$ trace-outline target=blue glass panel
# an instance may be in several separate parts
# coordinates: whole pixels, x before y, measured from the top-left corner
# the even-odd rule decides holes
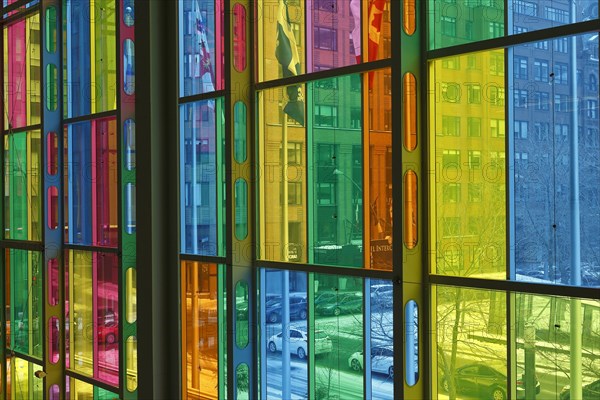
[[[394,399],[393,375],[394,371],[393,355],[394,357],[393,340],[394,335],[393,328],[393,286],[390,280],[368,279],[366,283],[367,291],[370,295],[370,320],[364,320],[371,324],[367,332],[369,340],[365,340],[365,344],[370,346],[368,352],[372,355],[369,366],[371,375],[370,384],[372,399]],[[359,363],[361,368],[368,367],[356,352],[349,362],[349,366],[355,371]]]
[[[65,117],[73,117],[90,114],[91,102],[90,27],[89,13],[90,5],[90,0],[82,0],[80,1],[67,1],[63,3],[63,16],[64,22],[63,26],[64,48],[63,72],[64,76],[64,111]]]
[[[125,25],[128,26],[132,26],[134,25],[135,17],[135,11],[134,0],[123,0],[122,5],[123,3],[123,20]]]
[[[508,0],[509,6],[512,5],[512,33],[516,34],[531,31],[549,28],[592,19],[598,18],[598,2],[595,0],[573,0],[569,1],[557,0]]]

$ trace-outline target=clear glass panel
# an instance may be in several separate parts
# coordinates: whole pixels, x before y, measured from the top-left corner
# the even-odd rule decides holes
[[[247,61],[246,60],[246,10],[244,6],[237,2],[233,7],[233,64],[235,69],[239,72],[243,72],[246,68]]]
[[[3,31],[4,39],[4,128],[10,130],[17,128],[40,123],[41,113],[41,61],[40,30],[39,13],[5,27]]]
[[[54,132],[49,132],[46,136],[47,143],[46,144],[46,153],[47,173],[50,175],[56,175],[58,171],[58,135]]]
[[[135,124],[135,120],[131,119],[127,119],[124,123],[123,130],[125,153],[125,168],[130,171],[135,169],[136,165],[136,139]]]
[[[195,398],[218,399],[219,377],[219,353],[221,345],[218,333],[219,318],[218,307],[219,303],[218,292],[218,266],[214,264],[204,264],[196,262],[184,261],[181,268],[182,295],[186,305],[182,305],[183,353],[185,357],[184,365],[187,372],[183,374],[183,394],[189,398]]]
[[[437,369],[437,380],[433,382],[434,393],[454,399],[480,398],[503,399],[509,398],[507,388],[507,334],[506,295],[502,292],[454,287],[445,287],[439,286],[434,289],[434,321],[436,327],[433,354],[437,354],[437,365],[432,366]]]
[[[124,0],[122,1],[123,11],[123,21],[125,25],[126,26],[130,27],[134,25],[135,19],[135,7],[134,0]]]
[[[418,239],[418,186],[417,176],[414,171],[410,170],[406,172],[404,179],[404,236],[404,244],[408,249],[412,249],[416,246]]]
[[[299,92],[306,92],[303,85],[276,88],[259,92],[258,101],[259,118],[258,133],[259,168],[265,178],[259,189],[259,212],[261,219],[259,230],[260,244],[260,259],[276,261],[306,262],[307,250],[306,195],[306,130],[304,126],[304,102],[297,97]],[[296,98],[290,99],[288,95],[296,93]],[[287,182],[287,200],[284,195]]]
[[[511,169],[514,173],[514,194],[515,276],[516,280],[588,286],[600,286],[600,242],[597,238],[600,234],[600,142],[598,108],[600,100],[598,89],[598,31],[583,35],[557,38],[546,43],[538,42],[516,46],[508,51],[513,91],[511,110],[510,133],[514,143],[514,151],[511,155]]]
[[[565,400],[581,398],[585,400],[597,398],[600,391],[600,384],[597,366],[599,351],[598,344],[600,340],[600,300],[570,298],[517,293],[515,297],[516,316],[515,325],[516,356],[512,365],[515,376],[512,381],[517,383],[514,388],[517,398],[558,398]],[[582,391],[576,393],[576,388]]]
[[[42,169],[41,162],[41,140],[40,131],[31,131],[10,134],[4,136],[4,177],[5,181],[4,206],[4,224],[5,230],[4,235],[6,239],[27,240],[41,240],[42,220],[43,194],[40,177]]]
[[[47,191],[47,227],[52,230],[58,229],[58,215],[59,209],[58,211],[59,206],[58,199],[58,188],[55,186],[50,186]]]
[[[123,74],[123,88],[124,92],[128,95],[133,95],[135,92],[135,51],[134,42],[130,39],[126,39],[123,43],[123,55],[124,59],[123,66],[124,69]]]
[[[224,218],[218,205],[222,204],[223,196],[218,166],[223,156],[223,142],[221,138],[224,125],[224,115],[222,111],[223,99],[201,101],[187,104],[180,106],[181,148],[181,162],[180,169],[182,176],[181,189],[181,247],[183,252],[187,253],[207,255],[215,255],[220,254],[223,241],[219,240],[219,231],[220,219]]]
[[[127,382],[126,387],[129,392],[133,392],[137,389],[138,385],[137,350],[137,339],[135,336],[131,336],[126,340],[127,362]]]
[[[179,3],[179,44],[180,96],[187,96],[211,92],[224,88],[223,74],[224,68],[224,49],[223,18],[224,8],[220,1],[207,0],[203,1],[191,0],[184,0]]]
[[[110,118],[77,123],[65,126],[64,160],[65,160],[64,176],[65,188],[65,243],[79,244],[116,247],[118,243],[117,186],[117,127],[115,118]]]
[[[433,224],[430,228],[434,261],[431,271],[446,275],[471,276],[492,279],[506,279],[506,167],[504,50],[492,50],[453,57],[439,59],[430,64],[431,94],[431,155],[430,168],[437,174],[430,187]]]
[[[415,76],[411,73],[405,73],[403,80],[403,88],[404,122],[403,126],[404,146],[407,151],[414,151],[417,145],[417,84]]]
[[[135,268],[128,268],[126,274],[126,299],[125,297],[126,305],[126,321],[131,324],[135,323],[137,319],[137,273]]]
[[[419,323],[418,304],[413,300],[409,300],[405,306],[405,381],[408,386],[414,386],[418,380],[419,376],[419,339],[418,335],[419,329]]]
[[[307,274],[303,272],[280,270],[265,270],[261,277],[261,299],[265,306],[264,314],[261,314],[261,322],[264,351],[267,374],[262,377],[267,400],[287,398],[304,398],[307,394],[306,384],[308,377],[307,363],[308,353],[308,341],[307,318],[308,314],[307,289]]]
[[[429,48],[433,49],[489,39],[504,36],[505,31],[504,20],[504,1],[485,0],[481,1],[463,0],[442,1],[428,0],[428,8],[427,12],[428,18]]]
[[[373,399],[388,400],[394,400],[394,387],[393,383],[394,365],[393,359],[394,355],[393,340],[394,336],[393,327],[394,319],[393,296],[393,284],[391,280],[370,279],[366,281],[366,289],[369,294],[370,315],[365,317],[365,323],[370,322],[370,328],[367,332],[367,339],[364,344],[369,346],[367,354],[371,354],[370,361],[365,361],[363,351],[353,353],[348,360],[349,366],[353,371],[361,371],[368,367],[371,371],[371,395]]]
[[[308,140],[312,142],[308,156],[308,165],[313,166],[313,174],[309,173],[313,193],[312,200],[313,218],[312,243],[314,263],[341,266],[363,267],[363,161],[361,103],[362,94],[353,87],[353,81],[359,77],[344,76],[316,81],[308,84],[309,100],[308,110],[311,110],[312,124],[309,123]],[[288,204],[302,204],[302,189],[288,174]],[[359,115],[352,115],[353,110],[358,110]]]
[[[43,327],[44,323],[43,316],[43,309],[44,301],[42,292],[43,278],[43,268],[41,254],[37,252],[13,249],[6,249],[5,254],[6,275],[5,279],[6,285],[5,291],[7,327],[11,330],[7,334],[6,346],[10,349],[42,360],[43,355]]]
[[[49,360],[52,364],[56,364],[60,359],[60,328],[59,319],[55,317],[51,317],[48,323],[48,346]]]
[[[236,162],[241,163],[245,162],[247,158],[247,112],[246,105],[241,101],[235,102],[234,111],[234,157]]]
[[[46,105],[46,109],[49,111],[54,111],[57,109],[58,101],[58,72],[57,67],[53,64],[48,64],[46,67]]]
[[[132,234],[136,232],[136,187],[133,183],[128,183],[125,187],[125,232],[128,234]]]
[[[334,275],[314,274],[314,308],[315,312],[314,321],[314,331],[310,331],[312,347],[315,355],[313,368],[314,372],[315,398],[322,399],[338,398],[347,400],[364,399],[363,387],[364,381],[362,374],[357,376],[352,372],[350,359],[353,354],[363,351],[363,282],[361,278]]]
[[[239,281],[236,285],[235,293],[236,297],[235,301],[236,307],[236,327],[235,332],[236,346],[241,349],[245,348],[248,344],[249,338],[249,296],[248,284],[244,281]]]
[[[55,6],[50,6],[46,9],[45,18],[46,18],[45,25],[46,29],[45,34],[45,39],[46,51],[53,54],[56,50],[57,42],[57,14]]]
[[[235,183],[235,235],[237,240],[243,240],[247,237],[248,231],[248,190],[246,181],[243,179],[238,179]]]

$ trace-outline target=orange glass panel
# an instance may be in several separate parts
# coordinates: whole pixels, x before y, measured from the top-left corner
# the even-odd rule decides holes
[[[403,27],[404,31],[407,35],[411,35],[415,33],[416,27],[416,7],[415,0],[404,0],[403,5]]]
[[[408,151],[414,151],[417,145],[417,89],[415,76],[411,73],[404,74],[403,83],[403,97],[404,113],[403,124],[404,146]]]
[[[408,249],[412,249],[416,246],[418,238],[418,221],[417,184],[417,176],[415,172],[411,170],[408,170],[404,177],[404,244]]]

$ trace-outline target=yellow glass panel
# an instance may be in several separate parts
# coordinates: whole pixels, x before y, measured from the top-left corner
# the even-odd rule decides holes
[[[435,179],[431,179],[431,224],[432,272],[445,275],[472,276],[493,279],[506,279],[506,210],[505,161],[506,154],[504,96],[504,50],[494,50],[461,56],[439,59],[430,64],[430,84],[433,89],[430,95],[430,116],[431,170],[435,171]]]
[[[117,78],[116,73],[116,25],[115,0],[90,0],[90,29],[92,33],[91,44],[91,75],[92,79],[91,88],[91,109],[92,113],[112,110],[116,109]]]
[[[138,378],[137,355],[137,338],[132,336],[127,339],[126,343],[127,357],[126,356],[127,364],[127,390],[131,392],[136,391],[138,384]]]
[[[93,376],[93,347],[94,343],[93,328],[94,322],[93,313],[92,284],[92,264],[91,253],[80,251],[69,251],[69,298],[71,302],[69,311],[73,314],[69,318],[71,322],[70,331],[70,368],[85,375]]]
[[[137,319],[137,289],[136,268],[129,268],[126,273],[126,319],[128,323],[135,323]]]

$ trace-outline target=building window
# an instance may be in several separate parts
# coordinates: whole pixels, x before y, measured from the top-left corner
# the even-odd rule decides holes
[[[504,23],[496,22],[489,22],[488,27],[489,36],[490,38],[494,38],[499,37],[504,35]]]
[[[480,104],[481,102],[481,86],[478,84],[468,84],[467,87],[467,102],[470,104]]]
[[[481,152],[477,150],[469,150],[468,153],[468,165],[469,169],[481,169]]]
[[[534,129],[535,137],[537,141],[544,141],[548,140],[549,128],[549,123],[540,122],[536,122],[535,124],[534,122]]]
[[[480,137],[481,135],[481,118],[475,117],[468,117],[467,122],[467,135],[470,137]]]
[[[490,73],[491,75],[500,76],[504,76],[504,57],[503,53],[499,53],[495,52],[490,55]]]
[[[500,119],[490,119],[490,131],[491,137],[497,138],[501,138],[505,137],[505,121]]]
[[[549,93],[547,92],[534,92],[534,98],[535,110],[541,110],[545,111],[549,110]]]
[[[491,104],[495,106],[504,106],[505,102],[505,89],[503,88],[498,87],[494,86],[492,86],[488,89],[490,90],[489,95],[489,99]]]
[[[389,95],[393,94],[392,93],[392,79],[391,74],[385,73],[384,74],[384,94]]]
[[[391,56],[391,39],[389,38],[383,38],[383,57],[386,58],[390,58]]]
[[[586,100],[586,113],[587,117],[593,119],[597,119],[598,117],[598,101],[596,100]]]
[[[565,124],[555,124],[555,133],[554,131],[556,141],[559,142],[565,142],[567,139],[569,131],[569,125]]]
[[[548,62],[544,60],[540,60],[536,59],[534,62],[534,80],[537,81],[544,82],[548,82],[549,74],[549,66]]]
[[[532,3],[527,1],[517,0],[513,0],[513,12],[516,14],[520,14],[528,16],[537,16],[538,12],[538,6],[536,3]]]
[[[547,50],[549,49],[549,41],[547,40],[542,40],[544,41],[539,41],[534,43],[534,46],[536,49]]]
[[[591,148],[598,148],[600,143],[599,130],[596,128],[587,128],[586,132],[585,143],[585,144]]]
[[[558,84],[565,84],[565,86],[568,82],[568,65],[564,63],[561,63],[557,62],[554,66],[554,82]]]
[[[514,106],[517,107],[523,108],[527,108],[528,98],[528,94],[527,90],[521,89],[514,89],[513,96],[514,94]]]
[[[460,58],[456,56],[454,57],[446,57],[442,59],[442,68],[447,69],[457,70],[460,69]]]
[[[443,185],[443,199],[444,203],[459,203],[461,200],[461,187],[460,183],[447,183]]]
[[[288,205],[301,205],[302,203],[302,182],[288,182]]]
[[[326,50],[337,51],[337,30],[335,29],[317,26],[314,30],[314,46],[319,49]]]
[[[567,112],[568,110],[568,96],[563,94],[555,94],[554,101],[554,111],[557,112]]]
[[[392,111],[390,110],[384,110],[384,130],[388,131],[391,130],[392,122]]]
[[[524,80],[528,79],[528,59],[527,57],[519,56],[514,56],[513,63],[514,71],[514,75],[515,79],[524,79]]]
[[[566,53],[568,52],[568,37],[562,37],[553,40],[553,48],[555,52]]]
[[[316,0],[316,7],[320,10],[331,12],[337,12],[337,0]]]
[[[315,87],[319,89],[337,89],[338,87],[338,79],[336,78],[328,78],[326,79],[322,79],[315,81]]]
[[[288,150],[288,165],[301,165],[302,163],[302,143],[298,142],[288,142],[288,146],[287,144]]]
[[[545,18],[552,21],[563,23],[567,23],[569,22],[570,14],[568,10],[563,10],[552,7],[545,6]]]
[[[460,235],[461,229],[461,221],[460,217],[444,217],[443,220],[443,237],[455,237]]]
[[[442,16],[441,19],[441,27],[442,35],[450,36],[455,37],[456,35],[456,17]]]
[[[442,136],[460,136],[460,117],[454,116],[442,116]]]
[[[351,128],[356,129],[360,129],[362,125],[362,112],[361,108],[353,107],[355,108],[351,108],[350,113],[350,124]]]
[[[361,88],[361,76],[358,74],[352,74],[354,75],[350,75],[350,90],[354,92],[360,92]]]
[[[314,123],[316,126],[333,127],[338,127],[337,106],[325,105],[315,105],[314,112]]]
[[[455,103],[460,102],[460,84],[453,82],[445,82],[441,84],[442,100],[446,102]]]
[[[460,150],[443,150],[442,157],[442,167],[445,169],[449,168],[456,169],[460,169]]]
[[[467,55],[467,69],[472,69],[470,70],[478,69],[480,68],[478,64],[478,56],[472,55]],[[456,57],[457,59],[458,61],[458,57]]]
[[[482,184],[476,183],[469,183],[468,186],[468,201],[472,203],[477,203],[482,201]]]
[[[515,119],[514,126],[514,137],[517,139],[527,139],[528,135],[528,121],[516,120]]]

